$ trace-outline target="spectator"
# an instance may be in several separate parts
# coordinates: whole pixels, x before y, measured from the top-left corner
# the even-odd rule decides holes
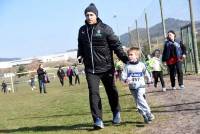
[[[46,90],[46,81],[47,83],[46,75],[46,71],[44,69],[42,64],[39,64],[39,66],[37,70],[39,85],[40,93],[45,92],[43,93],[47,93]]]
[[[30,80],[30,84],[32,91],[36,88],[35,85],[35,76],[36,75],[32,74]]]
[[[5,81],[5,79],[2,83],[2,91],[5,93],[7,93],[7,85]]]
[[[153,68],[152,67],[154,63],[153,64],[152,55],[150,54],[146,55],[148,56],[144,56],[146,57],[145,62],[147,70],[149,73],[151,78],[152,78],[152,74]]]
[[[123,68],[123,62],[118,59],[117,59],[115,63],[116,79],[117,80],[118,78],[121,82],[121,75]]]
[[[154,52],[154,57],[152,58],[152,62],[153,64],[151,65],[153,72],[152,72],[154,80],[154,87],[157,88],[158,78],[160,78],[161,83],[162,87],[162,91],[166,91],[165,84],[163,77],[163,70],[164,68],[161,61],[160,57],[160,53],[161,53],[159,49],[156,49]]]
[[[167,40],[164,45],[164,48],[162,56],[162,61],[166,63],[164,64],[167,64],[170,75],[170,78],[172,89],[176,89],[175,84],[175,80],[176,72],[178,75],[178,82],[180,89],[184,89],[183,79],[182,62],[186,57],[186,52],[182,50],[181,45],[175,41],[175,39],[176,35],[174,31],[170,30],[172,31],[169,31],[167,36]]]
[[[75,84],[78,84],[76,83],[80,84],[79,71],[77,65],[75,65],[73,72],[74,72],[75,78]]]
[[[67,73],[67,76],[69,80],[69,86],[72,86],[73,85],[72,80],[73,82],[73,71],[71,67],[72,66],[69,66],[66,73]]]
[[[59,79],[62,86],[64,86],[64,81],[65,73],[63,69],[62,69],[60,65],[59,68],[57,72],[57,75]]]

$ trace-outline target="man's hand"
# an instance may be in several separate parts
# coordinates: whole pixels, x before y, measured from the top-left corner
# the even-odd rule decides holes
[[[82,62],[82,56],[80,56],[76,59],[78,59],[78,63],[81,64]]]

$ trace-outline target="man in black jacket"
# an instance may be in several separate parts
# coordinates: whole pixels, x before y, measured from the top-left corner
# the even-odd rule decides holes
[[[120,124],[121,119],[120,116],[120,109],[118,93],[114,81],[114,71],[113,50],[117,56],[125,63],[129,60],[126,54],[123,50],[120,42],[117,36],[113,32],[112,28],[102,22],[98,16],[98,10],[92,2],[85,10],[85,15],[86,19],[85,24],[79,29],[78,44],[78,51],[77,56],[79,61],[83,61],[85,67],[86,79],[88,84],[89,92],[89,97],[91,113],[93,118],[94,124],[94,128],[100,129],[104,127],[102,117],[102,107],[101,100],[99,92],[99,85],[101,80],[105,88],[109,101],[110,106],[113,114],[113,124]]]
[[[38,78],[40,92],[41,94],[43,90],[44,93],[48,93],[46,91],[46,83],[45,85],[46,81],[45,78],[46,80],[45,76],[46,78],[46,71],[44,69],[42,64],[39,64],[39,66],[37,70]]]

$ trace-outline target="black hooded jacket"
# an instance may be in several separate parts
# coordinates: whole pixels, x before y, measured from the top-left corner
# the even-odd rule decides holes
[[[43,68],[38,68],[37,71],[38,76],[38,80],[42,80],[45,81],[45,77],[46,71],[45,72]]]
[[[79,30],[78,43],[78,48],[77,57],[82,56],[85,67],[85,71],[91,73],[100,73],[105,72],[113,68],[114,68],[113,57],[113,50],[120,60],[122,60],[125,64],[128,60],[128,58],[125,52],[124,52],[120,42],[118,38],[114,33],[112,29],[112,28],[105,24],[98,18],[97,20],[97,24],[93,25],[86,24],[82,26]]]

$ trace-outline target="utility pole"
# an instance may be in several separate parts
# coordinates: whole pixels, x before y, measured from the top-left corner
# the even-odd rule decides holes
[[[164,41],[166,37],[166,32],[165,23],[163,15],[163,9],[162,0],[159,0],[160,6],[161,17],[162,21],[163,33]]]
[[[140,50],[141,50],[140,41],[139,33],[138,28],[137,20],[135,20],[136,28],[137,40],[137,44]]]
[[[132,28],[128,27],[128,31],[129,41],[128,46],[131,46],[132,42],[131,31],[130,29]]]
[[[118,20],[117,15],[114,15],[113,17],[116,21],[116,29],[119,40],[120,40],[120,36],[118,26],[118,22],[117,18]]]
[[[197,45],[196,32],[195,24],[193,11],[192,0],[188,0],[189,2],[190,15],[191,27],[192,41],[194,52],[193,50],[194,54],[195,66],[195,72],[199,74],[200,73],[199,62],[198,49]]]
[[[11,81],[11,85],[13,93],[14,93],[15,90],[14,90],[13,77],[11,73],[10,75]]]
[[[145,17],[146,27],[147,39],[149,50],[149,55],[151,52],[151,48],[150,35],[149,31],[148,22],[147,13],[145,11]]]

